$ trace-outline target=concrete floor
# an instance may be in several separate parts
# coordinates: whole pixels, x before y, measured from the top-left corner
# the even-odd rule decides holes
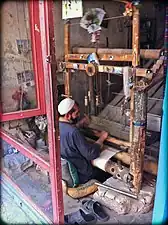
[[[52,206],[47,210],[44,209],[43,205],[45,205],[48,200],[51,200],[50,184],[47,183],[47,177],[43,175],[38,172],[36,172],[34,168],[30,168],[26,173],[18,174],[13,174],[14,180],[24,192],[32,198],[32,199],[52,221]],[[18,224],[19,222],[22,224],[32,224],[32,219],[24,213],[21,207],[20,207],[13,201],[11,196],[7,196],[7,193],[3,192],[3,197],[4,201],[1,201],[1,219],[8,224]],[[110,216],[110,220],[105,224],[151,224],[152,212],[146,214],[136,215],[138,214],[132,215],[119,215],[113,211],[105,208],[106,212]],[[77,200],[70,197],[64,194],[64,210],[65,214],[70,214],[68,213],[74,212],[80,208],[82,199]],[[16,215],[21,215],[17,218]]]
[[[151,224],[152,218],[152,211],[148,212],[150,213],[143,214],[137,215],[139,214],[130,215],[132,214],[126,215],[119,215],[115,212],[113,210],[107,209],[105,206],[104,208],[106,212],[110,217],[109,221],[108,221],[105,223],[102,224]],[[66,195],[64,195],[64,209],[66,214],[77,211],[80,207],[83,199],[77,200],[73,199],[70,197]],[[101,224],[103,223],[97,222],[97,224]]]

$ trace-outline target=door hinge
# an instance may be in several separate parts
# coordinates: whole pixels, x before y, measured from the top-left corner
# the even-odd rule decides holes
[[[51,55],[48,55],[46,58],[46,62],[49,63],[53,62],[52,61],[52,59]]]

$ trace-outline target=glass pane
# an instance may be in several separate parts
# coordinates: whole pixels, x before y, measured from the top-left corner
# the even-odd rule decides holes
[[[1,68],[2,73],[1,80],[1,101],[2,113],[6,113],[15,112],[21,110],[33,109],[37,107],[36,95],[35,78],[32,61],[31,37],[30,32],[30,27],[28,9],[28,5],[26,1],[6,1],[1,7],[1,24],[2,28],[1,35]]]

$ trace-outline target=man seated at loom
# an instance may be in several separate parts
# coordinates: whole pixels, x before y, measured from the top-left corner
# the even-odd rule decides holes
[[[77,123],[77,121],[80,115],[80,111],[79,106],[72,98],[66,98],[60,102],[58,106],[58,111],[60,115],[59,122],[60,136],[60,140],[61,158],[71,163],[76,170],[79,178],[79,184],[83,184],[87,182],[92,179],[95,179],[103,183],[109,176],[108,174],[92,166],[91,161],[99,157],[100,155],[104,140],[108,137],[108,133],[103,130],[100,137],[95,143],[91,143],[86,140],[84,136],[81,132],[79,128],[82,125],[87,122],[87,118],[83,119]]]

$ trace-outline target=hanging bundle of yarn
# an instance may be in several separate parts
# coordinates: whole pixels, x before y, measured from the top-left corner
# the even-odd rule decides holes
[[[105,11],[103,9],[99,8],[93,8],[88,11],[87,11],[83,17],[80,22],[80,26],[88,31],[89,34],[91,34],[91,42],[94,43],[98,42],[100,38],[101,26],[101,24],[103,20],[105,13]]]

